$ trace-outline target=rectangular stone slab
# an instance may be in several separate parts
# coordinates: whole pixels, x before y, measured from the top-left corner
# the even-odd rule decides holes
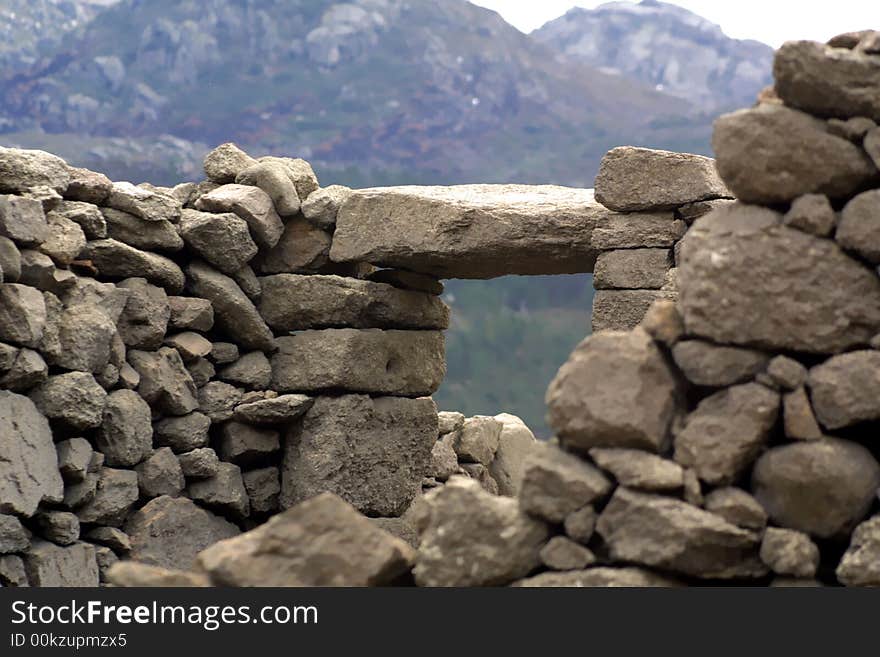
[[[359,190],[345,201],[339,210],[330,258],[338,262],[364,261],[388,267],[397,267],[444,278],[486,279],[511,274],[529,275],[591,272],[597,255],[591,244],[592,231],[598,220],[610,212],[594,200],[592,190],[553,186],[497,185],[461,185],[448,187],[405,186]]]
[[[427,396],[436,391],[445,375],[445,354],[443,333],[438,331],[411,331],[367,329],[328,329],[304,331],[277,339],[278,351],[272,357],[272,389],[282,392],[342,391],[386,395],[414,397]]]

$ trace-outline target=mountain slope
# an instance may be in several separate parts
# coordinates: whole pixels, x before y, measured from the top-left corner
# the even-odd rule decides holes
[[[592,10],[575,8],[532,33],[537,40],[567,57],[653,86],[669,94],[689,100],[706,111],[715,112],[751,104],[757,91],[771,83],[773,49],[759,42],[738,40],[727,37],[718,26],[678,6],[653,0],[645,0],[641,3],[611,2]]]

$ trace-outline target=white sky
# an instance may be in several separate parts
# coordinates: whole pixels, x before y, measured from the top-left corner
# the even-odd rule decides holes
[[[865,29],[880,29],[880,1],[872,0],[675,0],[672,3],[688,9],[721,26],[728,36],[743,39],[754,39],[777,47],[786,40],[805,39],[824,41],[841,32]],[[498,12],[509,22],[524,32],[528,32],[561,15],[574,6],[592,8],[604,3],[590,0],[470,0],[475,4],[490,8]]]

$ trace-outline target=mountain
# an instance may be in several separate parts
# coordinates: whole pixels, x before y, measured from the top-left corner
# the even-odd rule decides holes
[[[666,93],[687,100],[707,112],[714,113],[752,104],[756,91],[771,83],[773,49],[758,41],[732,39],[726,36],[720,27],[693,13],[675,5],[651,0],[639,3],[611,2],[592,10],[575,8],[532,33],[534,38],[567,58],[597,67],[604,71],[640,81]]]
[[[64,156],[66,134],[148,141],[162,134],[207,146],[231,139],[256,152],[292,153],[311,160],[316,167],[356,183],[497,181],[552,182],[589,186],[604,150],[622,141],[706,151],[709,119],[682,123],[690,104],[637,81],[576,61],[560,63],[552,50],[504,22],[498,14],[461,0],[356,0],[344,4],[320,0],[123,0],[99,13],[85,27],[43,50],[43,55],[27,72],[1,76],[0,124],[6,125],[7,141],[22,143],[21,133],[51,135]]]

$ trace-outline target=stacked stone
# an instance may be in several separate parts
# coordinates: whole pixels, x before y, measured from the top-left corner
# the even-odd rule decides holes
[[[592,330],[626,330],[638,325],[653,302],[659,299],[676,299],[678,294],[677,269],[680,243],[688,227],[698,218],[715,208],[731,203],[731,194],[718,176],[712,159],[703,156],[625,146],[612,149],[603,159],[595,183],[595,199],[613,212],[603,214],[593,229],[591,243],[598,255],[594,271],[595,292],[592,315]]]
[[[4,585],[97,585],[112,562],[125,557],[164,567],[187,568],[204,547],[254,526],[280,510],[329,489],[371,516],[400,516],[420,490],[438,434],[436,406],[428,396],[438,387],[445,370],[442,329],[448,325],[448,310],[439,298],[443,286],[434,278],[351,263],[337,265],[328,259],[338,208],[351,191],[340,187],[321,188],[309,164],[291,158],[253,158],[227,143],[205,157],[206,181],[169,188],[118,183],[39,151],[0,149],[0,582]]]

